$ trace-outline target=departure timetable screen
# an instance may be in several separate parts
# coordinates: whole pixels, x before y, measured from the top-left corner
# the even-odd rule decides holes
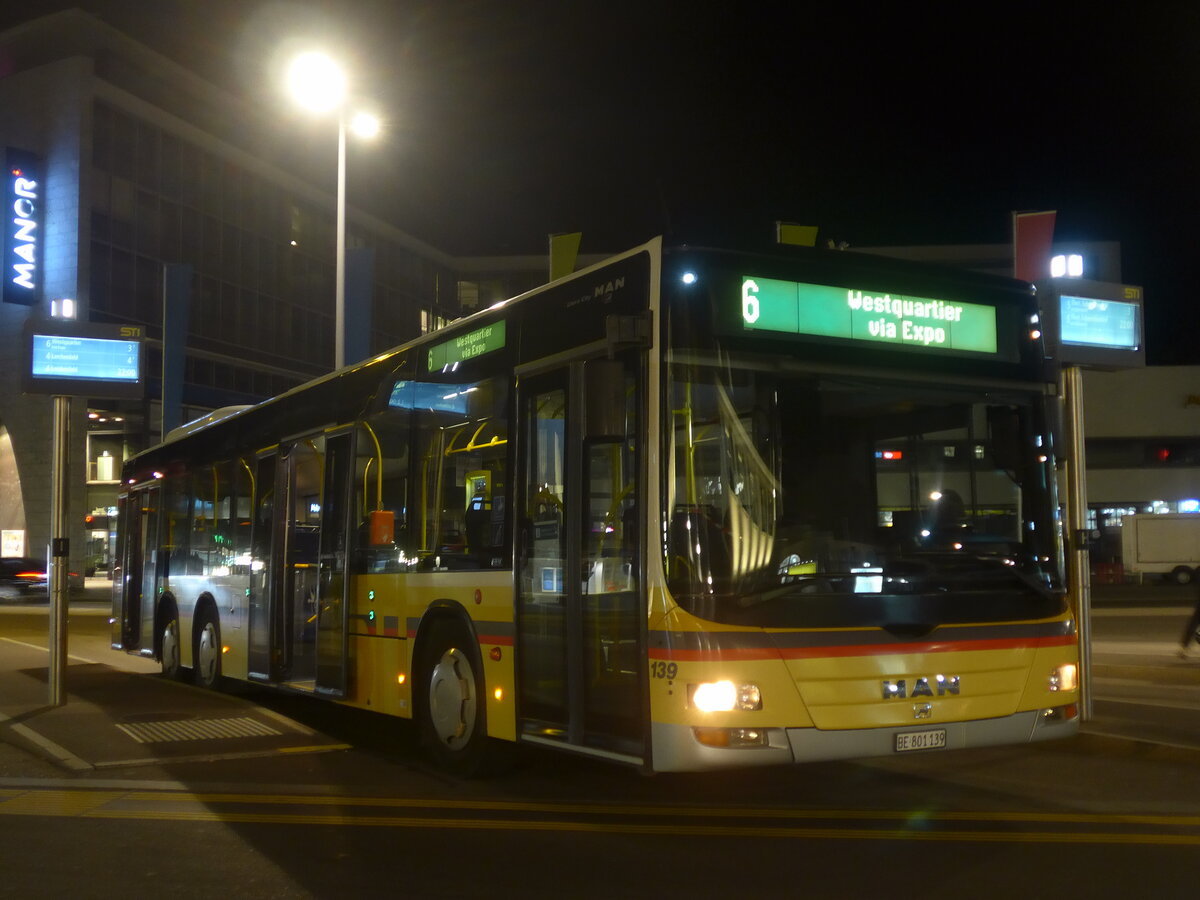
[[[140,359],[141,345],[139,341],[121,340],[74,336],[35,334],[33,338],[31,374],[35,378],[97,380],[136,383],[140,376]]]

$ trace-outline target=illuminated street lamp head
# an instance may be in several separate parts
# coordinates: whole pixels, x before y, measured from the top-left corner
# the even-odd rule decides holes
[[[301,105],[315,112],[325,112],[336,109],[344,102],[347,86],[345,74],[329,56],[319,52],[305,52],[296,57],[288,69],[288,85],[294,99]]]
[[[381,123],[379,117],[367,112],[357,112],[350,121],[350,131],[358,137],[369,139],[377,136],[381,129]]]

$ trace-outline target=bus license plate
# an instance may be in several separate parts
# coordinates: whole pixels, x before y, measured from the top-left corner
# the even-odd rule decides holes
[[[946,744],[946,729],[899,733],[895,735],[895,751],[899,752],[943,748]]]

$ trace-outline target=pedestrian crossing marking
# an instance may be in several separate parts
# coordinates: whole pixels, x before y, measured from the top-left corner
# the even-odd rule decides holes
[[[192,719],[124,724],[117,724],[117,728],[140,744],[154,743],[177,742],[280,735],[282,732],[265,723],[251,717],[237,717],[217,719]]]

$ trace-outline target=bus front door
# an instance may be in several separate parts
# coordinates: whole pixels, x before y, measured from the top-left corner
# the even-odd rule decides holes
[[[538,742],[564,743],[602,755],[640,762],[645,756],[645,608],[638,555],[641,466],[640,410],[637,399],[638,356],[632,353],[627,360],[581,362],[521,381],[522,491],[518,508],[518,683],[522,738]]]

